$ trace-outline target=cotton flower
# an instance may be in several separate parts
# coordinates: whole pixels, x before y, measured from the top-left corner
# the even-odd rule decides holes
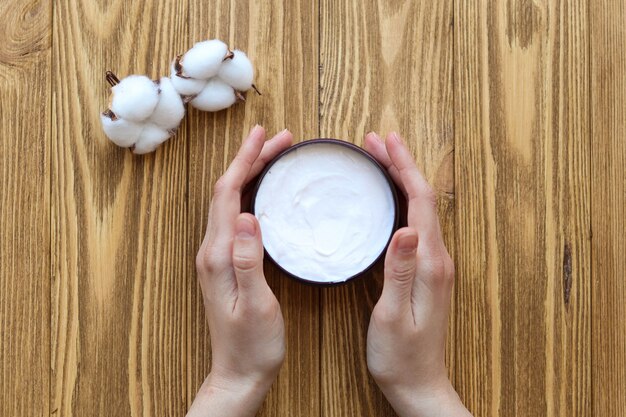
[[[230,85],[217,78],[212,78],[206,83],[204,87],[190,102],[192,106],[201,110],[215,112],[229,107],[235,103],[237,99],[236,92]]]
[[[241,93],[255,87],[253,84],[254,72],[251,62],[243,51],[238,50],[230,51],[225,43],[218,40],[210,40],[197,43],[183,55],[176,58],[172,63],[170,77],[174,86],[180,95],[187,97],[193,107],[206,111],[218,111],[229,107],[239,100],[245,100]]]
[[[107,80],[111,86],[111,98],[108,109],[100,115],[103,130],[109,139],[119,146],[128,147],[136,154],[152,152],[175,133],[185,113],[185,104],[189,103],[194,107],[204,111],[217,111],[230,107],[238,101],[245,101],[244,92],[252,88],[260,94],[253,83],[254,71],[252,64],[246,54],[239,50],[231,51],[225,43],[216,39],[199,42],[183,55],[177,57],[171,62],[170,76],[154,81],[143,75],[130,75],[120,81],[113,73],[107,72]]]
[[[129,147],[137,154],[142,154],[154,151],[159,145],[171,137],[175,132],[185,114],[184,102],[169,77],[162,77],[159,81],[154,81],[145,76],[139,75],[131,75],[119,81],[113,73],[107,73],[107,79],[112,86],[110,108],[100,115],[103,129],[110,140],[119,146]]]
[[[246,54],[242,51],[234,49],[232,58],[225,61],[222,64],[217,75],[219,79],[232,86],[235,90],[242,91],[246,91],[253,87],[253,83],[254,71],[251,63]]]
[[[196,43],[190,50],[185,53],[180,63],[184,63],[184,71],[187,76],[197,79],[207,79],[216,76],[225,58],[229,52],[228,46],[220,40],[215,39]]]

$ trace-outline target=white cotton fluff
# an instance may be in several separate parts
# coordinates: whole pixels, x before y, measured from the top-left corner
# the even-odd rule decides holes
[[[218,40],[211,40],[197,43],[179,59],[173,60],[171,68],[171,75],[172,83],[180,95],[185,96],[191,101],[192,106],[205,111],[218,111],[228,107],[235,103],[240,92],[246,91],[253,87],[254,69],[250,60],[242,50],[236,50],[229,52],[227,45]],[[233,91],[228,91],[227,86]]]
[[[206,84],[206,79],[184,78],[186,76],[178,76],[175,67],[175,61],[173,61],[171,65],[171,74],[170,78],[174,87],[180,95],[187,96],[192,96],[200,93]]]
[[[133,148],[134,153],[141,154],[153,151],[176,131],[185,114],[185,108],[182,98],[174,86],[170,78],[164,76],[157,83],[146,77],[133,75],[122,80],[112,87],[112,94],[111,109],[101,114],[101,121],[104,131],[108,138],[118,146]]]
[[[132,75],[123,79],[116,85],[112,87],[112,94],[111,109],[118,118],[138,122],[145,120],[152,114],[159,100],[158,87],[152,80],[145,76],[136,75]]]
[[[161,144],[171,137],[169,132],[153,124],[149,123],[144,126],[144,127],[137,141],[134,145],[133,153],[138,154],[143,154],[153,152]]]
[[[236,90],[241,91],[248,91],[252,86],[254,75],[254,70],[251,62],[245,53],[239,50],[233,50],[234,55],[232,59],[228,59],[222,63],[218,73],[218,77],[225,82],[230,85]]]
[[[235,103],[237,98],[233,87],[221,80],[216,78],[213,78],[208,81],[205,88],[189,103],[194,107],[200,110],[213,112],[225,109],[229,107]]]
[[[118,119],[114,120],[106,114],[101,114],[100,116],[103,129],[108,138],[117,145],[121,147],[130,147],[136,142],[143,129],[143,124],[137,123],[123,119]]]
[[[183,74],[190,77],[198,79],[208,79],[215,76],[218,72],[226,55],[228,54],[228,48],[226,44],[219,40],[215,39],[196,43],[191,49],[184,54],[181,60],[181,64],[184,70]]]
[[[172,84],[172,81],[167,77],[162,77],[159,82],[159,101],[148,121],[156,125],[165,130],[176,129],[179,125],[185,114],[185,107],[179,94]]]
[[[172,61],[170,77],[163,77],[156,82],[143,75],[132,75],[120,80],[111,72],[107,70],[107,80],[112,86],[110,109],[101,114],[103,130],[110,140],[119,146],[132,148],[135,154],[142,154],[154,151],[158,146],[174,134],[185,114],[185,103],[189,102],[194,107],[204,111],[220,111],[233,105],[241,96],[240,92],[246,91],[253,87],[254,70],[251,62],[243,51],[235,50],[231,53],[227,45],[218,39],[197,42],[190,50]]]

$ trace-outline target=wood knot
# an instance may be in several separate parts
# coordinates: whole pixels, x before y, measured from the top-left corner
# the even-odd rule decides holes
[[[3,12],[3,24],[0,30],[0,37],[3,41],[0,45],[0,65],[16,69],[28,68],[33,61],[37,61],[37,55],[41,52],[48,51],[51,45],[50,34],[48,29],[50,12],[49,8],[41,5],[28,2],[18,3],[13,7],[7,7]]]

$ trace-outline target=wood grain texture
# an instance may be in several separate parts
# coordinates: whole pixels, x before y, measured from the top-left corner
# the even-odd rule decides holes
[[[593,292],[593,415],[622,417],[626,416],[626,308],[624,304],[626,297],[626,179],[626,33],[623,26],[626,21],[626,6],[623,1],[605,1],[590,3],[590,15],[592,63],[591,68],[592,150],[592,184],[593,198],[591,206],[593,238],[592,252]]]
[[[589,39],[586,1],[535,2],[531,1],[471,2],[456,0],[455,5],[455,72],[457,240],[457,331],[456,386],[469,409],[477,415],[506,416],[591,416],[590,226]]]
[[[186,298],[185,273],[190,257],[185,250],[187,227],[187,136],[184,129],[154,154],[139,157],[110,143],[101,131],[99,115],[108,101],[109,89],[104,79],[104,71],[111,68],[121,77],[134,73],[146,74],[152,78],[169,73],[169,61],[184,45],[186,37],[187,2],[162,0],[148,3],[108,2],[104,3],[63,1],[55,2],[53,39],[52,214],[52,280],[53,325],[52,330],[52,409],[60,416],[112,415],[119,416],[183,415],[186,411],[185,384]]]
[[[261,91],[262,97],[250,92],[245,103],[217,113],[191,111],[189,115],[189,127],[193,134],[189,143],[189,236],[188,253],[196,254],[205,232],[207,215],[213,185],[233,159],[243,139],[254,124],[262,124],[270,136],[285,128],[290,128],[296,141],[316,137],[318,126],[317,95],[318,55],[317,2],[311,1],[276,0],[261,2],[251,2],[235,0],[221,0],[209,3],[198,0],[190,0],[190,39],[197,40],[216,37],[224,40],[233,48],[240,48],[248,53],[255,66],[255,82]],[[259,415],[264,416],[319,416],[319,289],[302,285],[288,278],[266,263],[266,276],[280,303],[286,326],[287,355],[279,376]],[[189,274],[190,297],[188,315],[188,399],[192,400],[210,368],[210,344],[201,295],[192,264]]]
[[[420,167],[441,194],[439,214],[447,245],[452,251],[454,247],[454,163],[454,129],[452,79],[452,1],[353,1],[341,2],[322,0],[320,10],[320,69],[320,137],[335,137],[361,144],[365,133],[371,130],[385,134],[395,129],[404,136]],[[380,267],[359,280],[341,287],[325,289],[322,293],[322,416],[388,416],[395,414],[369,375],[366,364],[365,343],[370,314],[382,290],[382,271]],[[453,351],[451,338],[448,351]]]
[[[154,2],[7,0],[0,3],[0,285],[0,416],[183,416],[210,366],[210,344],[193,260],[204,233],[212,186],[231,161],[242,139],[256,122],[264,125],[270,134],[290,127],[297,141],[320,136],[337,137],[361,144],[364,132],[397,130],[406,137],[417,162],[440,194],[439,207],[446,243],[456,262],[457,276],[447,355],[451,377],[464,402],[476,416],[626,416],[626,257],[626,31],[626,5],[620,0],[508,0],[500,2],[458,0],[330,1],[158,0]],[[361,280],[341,287],[320,289],[292,282],[268,264],[265,271],[285,314],[288,350],[286,362],[259,416],[391,416],[395,415],[368,375],[365,359],[365,337],[370,314],[383,286],[381,264]],[[154,78],[169,74],[169,60],[197,41],[217,37],[248,52],[255,65],[261,96],[249,93],[247,103],[213,114],[191,110],[177,136],[152,155],[137,157],[108,143],[100,128],[99,115],[109,99],[103,71],[111,68],[121,76],[142,72]]]
[[[50,83],[51,1],[2,1],[0,7],[0,84],[0,416],[48,415],[49,410],[49,380],[50,272],[50,163]]]

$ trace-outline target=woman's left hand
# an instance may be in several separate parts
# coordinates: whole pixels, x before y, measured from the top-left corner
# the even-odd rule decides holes
[[[279,153],[291,145],[292,135],[286,130],[265,142],[265,130],[258,125],[253,128],[226,172],[215,184],[206,234],[196,259],[197,270],[211,336],[212,361],[211,370],[189,411],[188,416],[253,416],[261,405],[281,366],[285,355],[284,325],[279,303],[267,283],[263,271],[263,248],[259,223],[253,215],[241,212],[242,190],[249,181],[259,174],[266,164]]]

